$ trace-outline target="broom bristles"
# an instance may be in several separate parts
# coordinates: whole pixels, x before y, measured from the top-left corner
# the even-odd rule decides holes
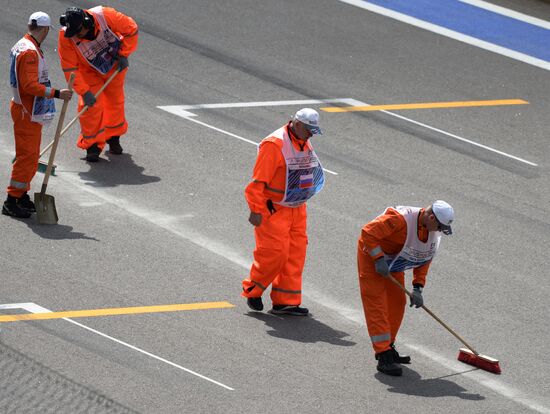
[[[499,374],[501,373],[501,369],[499,365],[499,361],[491,357],[479,354],[478,355],[474,354],[471,350],[464,348],[460,348],[458,359],[460,361],[479,368],[492,373]]]

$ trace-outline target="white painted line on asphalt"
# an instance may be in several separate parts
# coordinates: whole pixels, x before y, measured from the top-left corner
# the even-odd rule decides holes
[[[227,135],[243,141],[254,145],[257,146],[260,144],[253,141],[232,133],[230,132],[214,126],[198,120],[191,117],[182,117],[185,119],[206,127],[216,131]],[[334,171],[323,168],[324,171],[331,174],[335,175],[339,174],[335,172]]]
[[[431,130],[447,136],[460,141],[465,142],[472,145],[483,149],[520,162],[536,167],[538,166],[538,164],[493,148],[459,136],[423,123],[419,122],[407,117],[392,112],[390,111],[383,110],[379,111],[389,115],[414,124]],[[369,106],[371,105],[363,102],[357,105],[358,100],[354,106]]]
[[[178,223],[174,220],[173,216],[144,207],[139,207],[123,199],[111,196],[99,189],[83,185],[82,181],[77,174],[64,171],[58,179],[70,183],[79,189],[95,196],[131,214],[163,229],[208,251],[248,271],[251,265],[251,260],[218,239],[208,237],[182,223]],[[469,378],[476,382],[517,403],[531,407],[540,407],[539,413],[550,414],[550,409],[543,404],[537,401],[536,397],[531,397],[526,393],[509,386],[500,380],[487,380],[488,373],[484,374],[480,372],[478,376],[471,375]],[[308,287],[308,293],[304,295],[313,302],[323,307],[330,309],[343,318],[364,327],[365,323],[362,312],[344,305],[340,302],[327,295]],[[431,352],[422,347],[418,346],[414,349],[423,349],[426,357],[454,371],[463,375],[464,369],[464,364],[455,365],[455,361],[442,357],[435,352]]]
[[[234,391],[234,389],[224,384],[175,363],[130,344],[94,329],[68,318],[61,318],[64,320],[103,337],[124,346],[150,357],[203,379],[229,390]],[[17,303],[15,304],[0,304],[0,309],[15,309],[19,308],[31,313],[51,313],[52,311],[34,303]]]
[[[347,102],[349,98],[335,98],[333,99],[320,99],[298,100],[268,101],[246,102],[224,103],[199,104],[193,105],[182,105],[156,106],[158,108],[182,117],[187,117],[198,116],[188,110],[201,109],[212,109],[235,108],[256,107],[279,106],[306,105],[313,105],[327,103],[343,103]]]
[[[550,62],[540,59],[488,42],[451,30],[436,25],[383,7],[368,3],[362,0],[338,0],[338,1],[358,7],[412,25],[477,47],[541,68],[546,70],[550,70]]]
[[[518,20],[537,26],[550,30],[550,22],[537,18],[499,6],[493,4],[485,1],[479,0],[458,0],[461,2],[465,3],[499,14]]]

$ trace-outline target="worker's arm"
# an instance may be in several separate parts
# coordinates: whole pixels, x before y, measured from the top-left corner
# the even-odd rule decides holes
[[[406,223],[404,218],[395,210],[390,208],[386,213],[379,216],[367,224],[362,228],[361,237],[363,244],[363,249],[365,253],[372,257],[374,261],[385,256],[381,246],[381,242],[386,239],[395,237],[398,234],[404,231],[406,232]]]
[[[83,77],[79,69],[80,60],[72,40],[64,37],[64,31],[60,30],[58,38],[58,53],[60,60],[61,67],[67,81],[69,80],[71,73],[75,73],[75,78],[73,88],[79,95],[83,95],[90,90],[90,87]]]
[[[413,269],[413,286],[419,286],[424,287],[426,282],[426,277],[428,273],[428,271],[432,261],[431,260],[419,267]]]
[[[112,8],[103,6],[103,13],[108,25],[112,31],[120,35],[122,38],[121,46],[119,52],[119,56],[127,57],[132,53],[137,50],[138,44],[138,26],[134,19]]]
[[[264,192],[265,186],[270,183],[282,157],[281,150],[273,143],[268,141],[261,144],[253,172],[252,180],[245,190],[245,197],[252,213],[260,214],[265,217],[270,214],[267,205],[267,198]]]
[[[54,96],[55,89],[49,88],[39,82],[38,71],[38,52],[34,50],[26,50],[17,57],[16,67],[20,93],[30,95],[50,98]]]

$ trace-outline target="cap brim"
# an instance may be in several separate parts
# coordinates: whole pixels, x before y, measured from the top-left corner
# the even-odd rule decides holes
[[[317,126],[309,126],[311,125],[304,124],[309,131],[314,135],[322,135],[322,130]]]

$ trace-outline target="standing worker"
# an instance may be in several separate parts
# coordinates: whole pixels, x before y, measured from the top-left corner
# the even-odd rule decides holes
[[[389,279],[390,274],[404,287],[404,270],[413,268],[413,288],[410,306],[421,307],[423,303],[422,290],[425,285],[428,269],[440,243],[441,233],[452,234],[451,224],[454,219],[454,210],[447,202],[439,200],[425,208],[399,206],[387,208],[384,213],[365,225],[358,241],[358,268],[361,296],[369,334],[378,364],[376,369],[385,374],[396,376],[402,375],[401,364],[410,364],[410,357],[398,353],[394,345],[395,340],[403,318],[407,296],[396,284]]]
[[[138,26],[133,19],[109,7],[97,6],[87,10],[70,6],[60,18],[61,27],[58,40],[58,51],[63,71],[68,80],[71,72],[75,72],[74,90],[80,95],[78,109],[79,113],[86,105],[89,109],[79,118],[81,130],[77,143],[78,147],[87,150],[86,161],[96,162],[107,141],[111,154],[121,154],[123,150],[119,142],[120,136],[127,132],[128,126],[125,116],[124,103],[124,83],[129,55],[137,49],[138,41]],[[94,96],[114,72],[120,68],[120,72],[111,82],[97,99]]]
[[[319,160],[309,140],[313,135],[322,133],[319,127],[319,114],[313,109],[305,108],[296,112],[292,120],[261,141],[251,183],[246,187],[245,194],[250,210],[249,222],[254,226],[256,245],[254,252],[254,258],[249,277],[242,282],[243,291],[242,296],[247,297],[247,306],[256,311],[263,311],[262,294],[271,283],[272,314],[308,315],[308,309],[300,306],[302,298],[302,275],[308,241],[306,231],[306,201],[320,191],[324,185],[324,173]]]
[[[54,98],[70,100],[72,96],[72,91],[68,89],[56,89],[52,88],[44,55],[40,47],[41,43],[47,38],[51,24],[50,16],[43,12],[35,12],[29,17],[27,34],[12,47],[10,54],[10,82],[13,92],[13,97],[10,104],[10,111],[14,126],[14,132],[16,155],[16,159],[13,165],[10,183],[7,189],[7,198],[3,205],[2,214],[19,218],[29,218],[36,209],[27,192],[30,190],[30,184],[37,170],[41,143],[42,126],[50,123],[54,117],[55,111]]]

